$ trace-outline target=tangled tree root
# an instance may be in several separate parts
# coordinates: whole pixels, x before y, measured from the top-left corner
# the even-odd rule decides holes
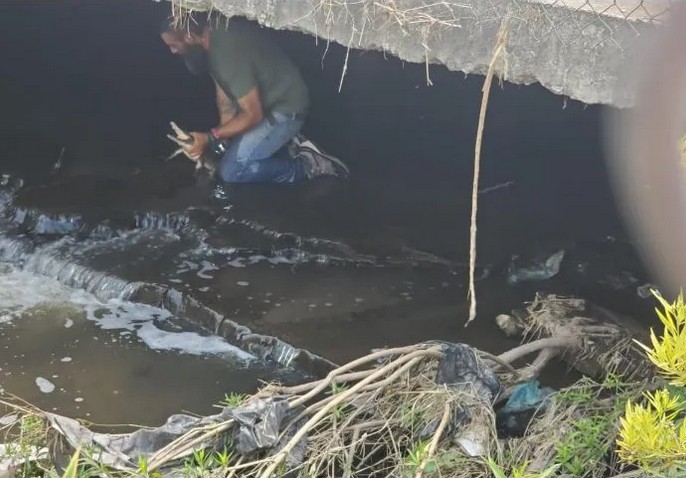
[[[582,299],[561,297],[553,294],[538,295],[532,303],[523,311],[514,311],[513,316],[501,316],[498,325],[509,334],[519,334],[526,340],[545,338],[576,338],[578,342],[576,347],[570,348],[561,356],[569,365],[585,375],[601,381],[610,374],[618,374],[630,380],[640,381],[652,378],[654,374],[654,368],[646,359],[642,350],[636,345],[635,339],[646,343],[649,339],[647,331],[626,318],[621,318],[610,312],[588,303]]]
[[[528,424],[524,437],[504,438],[498,431],[497,410],[518,384],[535,379],[552,357],[579,354],[590,342],[572,334],[552,334],[496,356],[463,345],[432,342],[406,347],[380,350],[333,370],[325,379],[295,386],[267,385],[257,393],[211,417],[200,419],[184,433],[155,439],[155,448],[139,457],[130,446],[141,436],[94,434],[76,422],[9,399],[2,403],[20,418],[6,427],[6,441],[21,444],[14,452],[38,448],[50,449],[49,457],[35,460],[48,470],[69,460],[58,456],[56,443],[81,452],[83,468],[99,466],[110,476],[187,473],[196,476],[233,476],[265,478],[275,476],[332,477],[421,476],[492,477],[496,466],[502,470],[525,469],[531,472],[551,471],[560,467],[570,473],[581,466],[575,456],[594,462],[582,475],[601,478],[617,470],[612,461],[616,417],[626,398],[641,388],[638,384],[627,384],[617,375],[612,382],[598,384],[587,379],[548,398]],[[39,422],[29,443],[22,443],[28,417]],[[592,452],[586,457],[583,442],[574,437],[596,433],[582,438],[592,444]],[[541,304],[533,304],[531,311],[541,311]],[[579,423],[590,426],[579,430]]]

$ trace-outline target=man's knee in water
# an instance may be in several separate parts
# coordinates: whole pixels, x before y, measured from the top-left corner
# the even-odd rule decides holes
[[[245,162],[234,159],[223,161],[217,171],[217,175],[222,181],[232,183],[251,182],[255,180],[254,178],[257,177],[260,171],[260,161],[254,160]]]

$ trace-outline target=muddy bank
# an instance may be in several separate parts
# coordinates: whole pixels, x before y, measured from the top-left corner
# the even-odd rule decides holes
[[[626,431],[624,422],[619,433],[616,426],[629,401],[637,400],[643,388],[661,384],[652,365],[632,340],[645,338],[639,326],[636,332],[594,312],[594,306],[582,300],[540,296],[522,316],[515,319],[532,341],[496,356],[461,343],[435,341],[377,351],[332,370],[325,378],[294,386],[268,385],[252,396],[234,397],[224,404],[220,412],[207,416],[173,415],[161,426],[116,435],[95,432],[70,418],[46,412],[9,397],[1,402],[7,412],[0,423],[11,437],[22,431],[5,449],[0,466],[62,468],[74,454],[85,457],[84,468],[172,476],[178,473],[239,473],[243,476],[268,477],[286,472],[320,477],[393,475],[474,477],[506,475],[504,470],[516,469],[553,476],[616,476],[637,466],[614,449],[617,441]],[[540,372],[558,355],[572,367],[591,374],[556,391],[539,383]],[[49,447],[29,458],[27,449]]]

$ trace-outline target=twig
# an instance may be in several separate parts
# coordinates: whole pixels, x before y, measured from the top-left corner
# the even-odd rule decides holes
[[[451,404],[449,400],[444,404],[444,409],[442,417],[438,427],[433,437],[426,454],[423,458],[415,476],[415,478],[421,478],[427,463],[432,458],[434,454],[449,420],[451,412]]]
[[[515,181],[508,181],[503,183],[502,183],[492,186],[479,190],[479,194],[484,194],[495,191],[501,189],[507,188],[513,185]]]
[[[233,466],[229,474],[225,476],[227,477],[225,478],[233,478],[238,470],[238,468],[234,467]],[[235,466],[239,466],[242,464],[244,457],[242,456],[240,456],[235,465]]]
[[[342,90],[343,83],[348,69],[348,65],[349,57],[350,52],[354,38],[355,32],[354,24],[353,23],[351,36],[346,52],[345,60],[341,75],[338,92],[340,93]]]
[[[351,442],[350,448],[348,451],[346,459],[346,466],[345,466],[343,478],[350,478],[352,475],[352,470],[353,462],[358,441],[361,428],[355,426]]]
[[[468,296],[470,300],[469,316],[465,326],[469,325],[476,317],[476,291],[475,283],[476,249],[478,195],[480,168],[481,154],[484,126],[492,82],[495,70],[496,62],[505,46],[507,37],[508,15],[502,21],[498,34],[492,56],[482,90],[482,99],[475,146],[474,173],[472,191],[472,206],[470,226],[470,239],[469,284]]]
[[[425,71],[427,86],[433,86],[433,84],[430,78],[429,58],[428,54],[429,52],[428,45],[424,45],[425,49]]]

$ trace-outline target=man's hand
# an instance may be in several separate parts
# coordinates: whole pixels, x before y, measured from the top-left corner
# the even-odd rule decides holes
[[[186,148],[186,153],[192,160],[197,161],[207,148],[209,144],[207,133],[195,132],[188,133],[193,137],[193,142],[190,146]]]

